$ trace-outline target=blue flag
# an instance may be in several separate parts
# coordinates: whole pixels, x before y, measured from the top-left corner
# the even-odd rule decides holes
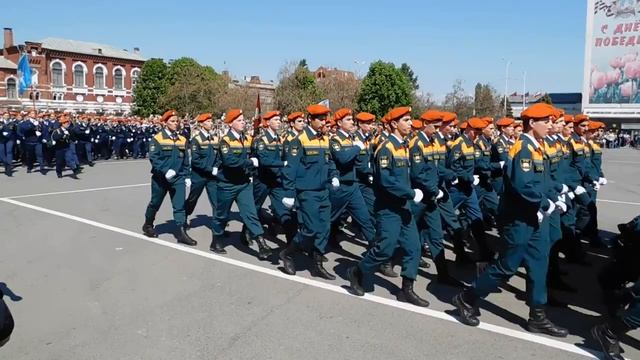
[[[32,73],[27,55],[24,52],[20,57],[17,70],[19,81],[19,86],[18,90],[20,96],[21,95],[32,86]]]

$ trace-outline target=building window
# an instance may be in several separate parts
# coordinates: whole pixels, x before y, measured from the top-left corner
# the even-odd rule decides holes
[[[79,88],[85,86],[85,74],[83,66],[79,64],[77,64],[73,67],[74,77],[74,86]]]
[[[34,85],[34,86],[38,84],[38,77],[39,73],[37,69],[31,68],[32,74],[32,85]]]
[[[17,83],[15,79],[14,78],[10,78],[6,80],[7,92],[7,98],[10,99],[17,99]]]
[[[105,76],[104,69],[101,67],[97,67],[95,71],[95,89],[104,89],[105,87]]]
[[[131,74],[132,80],[131,78],[132,84],[132,88],[136,86],[140,74],[140,70],[133,70]]]
[[[59,87],[64,85],[63,76],[63,71],[62,64],[58,62],[56,62],[52,64],[52,78],[53,86],[55,86]]]
[[[64,94],[62,93],[54,93],[53,96],[53,100],[56,101],[62,101],[64,98]]]
[[[124,89],[123,80],[123,73],[122,69],[115,69],[114,72],[114,89],[117,90],[122,90]]]

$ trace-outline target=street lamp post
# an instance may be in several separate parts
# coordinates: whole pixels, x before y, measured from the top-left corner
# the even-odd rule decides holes
[[[511,60],[508,60],[506,64],[505,77],[505,83],[504,102],[504,113],[506,117],[507,109],[507,101],[508,87],[509,69],[511,62]]]

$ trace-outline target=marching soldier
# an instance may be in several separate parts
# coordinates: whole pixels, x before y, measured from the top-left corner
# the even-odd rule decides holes
[[[300,228],[293,242],[278,255],[283,262],[284,273],[295,276],[296,270],[293,256],[298,250],[310,246],[309,252],[313,257],[312,274],[319,277],[330,280],[335,280],[335,276],[327,271],[323,266],[323,259],[329,236],[331,205],[329,198],[329,185],[335,190],[340,184],[334,162],[330,154],[328,137],[322,132],[330,111],[326,106],[319,105],[311,105],[307,108],[308,118],[308,125],[303,132],[290,142],[288,151],[285,159],[287,163],[283,171],[284,190],[289,194],[295,193],[295,197],[286,197],[281,201],[286,207],[291,208],[297,203],[298,221]]]
[[[526,132],[516,142],[509,152],[509,161],[506,163],[502,213],[502,239],[508,245],[505,251],[500,254],[476,280],[472,287],[455,296],[453,302],[459,312],[461,322],[470,326],[479,326],[477,303],[497,288],[501,282],[506,281],[515,274],[520,266],[524,265],[527,271],[529,316],[527,328],[531,332],[542,333],[557,337],[567,337],[567,330],[554,324],[546,317],[545,308],[547,301],[546,278],[549,251],[548,234],[548,216],[555,211],[555,200],[547,198],[548,176],[548,162],[541,144],[549,130],[551,117],[557,112],[554,108],[546,104],[535,104],[523,111],[522,116],[526,124]]]
[[[583,212],[586,222],[583,228],[582,234],[590,241],[591,246],[598,247],[609,247],[599,235],[598,231],[597,202],[597,192],[601,186],[606,185],[607,181],[602,171],[602,151],[599,142],[598,136],[602,123],[595,121],[590,121],[586,135],[587,142],[585,152],[590,152],[586,159],[590,159],[590,166],[588,166],[589,176],[593,180],[592,184],[588,189],[591,199],[587,209]]]
[[[16,124],[10,117],[10,113],[5,112],[2,119],[0,122],[0,162],[4,162],[5,173],[8,177],[12,177],[12,167],[14,151],[14,145],[16,141]]]
[[[423,192],[417,188],[412,188],[409,172],[410,162],[408,145],[404,139],[411,133],[411,107],[400,107],[392,110],[383,118],[392,131],[391,135],[380,145],[375,155],[374,185],[377,197],[375,201],[376,221],[376,241],[374,246],[370,248],[359,263],[348,270],[348,276],[353,294],[360,296],[364,295],[362,284],[364,276],[374,273],[383,263],[389,261],[397,247],[401,247],[403,251],[402,266],[402,289],[401,296],[408,302],[416,306],[427,307],[429,302],[419,297],[413,290],[413,285],[417,276],[419,263],[421,255],[421,246],[418,231],[410,207],[410,202],[419,203],[423,198]]]
[[[220,161],[218,152],[219,138],[212,132],[213,126],[212,113],[205,113],[197,116],[196,120],[199,125],[199,131],[196,132],[191,140],[191,185],[189,193],[185,203],[185,211],[187,219],[192,213],[196,206],[198,200],[204,189],[206,189],[208,198],[213,212],[216,206],[217,184],[216,176],[218,172],[218,168]]]
[[[358,155],[356,161],[356,175],[359,188],[369,212],[370,219],[372,220],[372,227],[375,223],[375,214],[373,208],[375,197],[372,186],[373,180],[373,169],[371,165],[373,161],[373,155],[374,151],[372,143],[372,132],[375,119],[375,115],[365,112],[360,112],[355,117],[359,129],[355,133],[356,139],[362,142],[365,146]]]
[[[499,131],[498,137],[491,147],[491,163],[497,163],[501,164],[501,168],[498,170],[494,170],[491,175],[493,187],[497,195],[501,196],[503,189],[503,171],[502,169],[504,165],[508,160],[508,153],[513,143],[512,139],[514,131],[514,119],[510,118],[503,118],[494,123]]]
[[[152,193],[151,198],[145,213],[145,222],[142,228],[144,234],[149,237],[157,237],[153,224],[156,215],[167,193],[169,193],[173,209],[173,217],[177,227],[176,236],[179,243],[194,246],[198,243],[186,233],[185,198],[186,187],[191,187],[189,160],[187,150],[187,139],[178,133],[178,118],[176,110],[169,110],[162,115],[161,122],[165,123],[165,128],[154,136],[151,142],[149,159],[152,167],[151,187]]]
[[[219,254],[227,254],[220,241],[230,217],[230,210],[234,200],[237,204],[242,221],[246,229],[249,239],[256,241],[259,249],[258,258],[264,260],[270,256],[271,250],[263,238],[263,229],[258,218],[255,205],[251,175],[253,169],[258,167],[259,163],[257,158],[248,156],[252,142],[252,137],[243,135],[246,125],[241,109],[230,109],[225,115],[225,123],[229,124],[230,130],[220,139],[220,153],[221,163],[218,171],[217,204],[212,224],[212,239],[209,250]]]
[[[496,173],[501,173],[504,162],[491,162],[492,137],[495,129],[493,122],[485,121],[486,126],[481,131],[474,143],[476,148],[476,157],[474,169],[475,175],[479,175],[479,182],[475,187],[479,204],[482,212],[485,224],[490,228],[497,227],[497,214],[499,201],[492,182]]]
[[[18,127],[18,131],[22,138],[23,144],[23,154],[24,158],[23,161],[27,168],[27,173],[31,173],[36,159],[39,163],[41,173],[45,175],[45,164],[43,158],[42,145],[42,130],[41,123],[37,120],[35,111],[30,111],[27,117]]]
[[[70,167],[73,172],[71,178],[78,179],[77,175],[80,173],[80,170],[72,157],[69,147],[73,145],[71,139],[71,135],[69,131],[71,123],[69,117],[66,115],[62,115],[59,119],[59,127],[52,132],[51,139],[51,144],[55,150],[56,166],[56,173],[58,178],[62,178],[62,172],[64,169],[65,165]]]

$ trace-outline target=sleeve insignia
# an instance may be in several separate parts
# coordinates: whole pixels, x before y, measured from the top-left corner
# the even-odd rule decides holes
[[[521,159],[520,162],[520,166],[523,171],[526,172],[530,171],[532,163],[530,159]]]
[[[298,154],[298,147],[294,147],[296,146],[292,147],[291,146],[290,152],[292,156],[297,156]]]
[[[385,168],[388,167],[389,163],[389,158],[385,156],[381,156],[383,157],[380,157],[380,162],[379,160],[380,166],[381,168]]]
[[[152,152],[156,150],[156,147],[154,143],[153,142],[150,146],[150,152]]]
[[[223,143],[221,146],[221,151],[223,154],[227,154],[228,153],[230,149],[228,144],[227,143]]]
[[[332,148],[336,151],[340,151],[341,147],[340,143],[335,141],[333,142],[332,143]]]
[[[265,145],[264,142],[259,142],[258,146],[258,150],[262,151],[263,150],[265,149]]]
[[[421,154],[417,153],[415,155],[414,153],[413,159],[415,163],[419,163],[422,161],[422,157]]]

